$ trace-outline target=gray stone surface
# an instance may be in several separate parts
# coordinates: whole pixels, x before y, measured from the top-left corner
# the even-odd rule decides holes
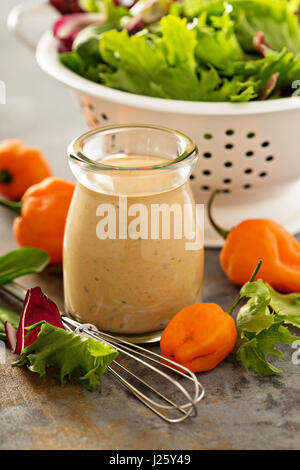
[[[299,380],[300,368],[291,363],[292,350],[285,347],[286,359],[282,366],[287,372],[279,377],[260,379],[253,373],[246,374],[232,354],[212,372],[198,375],[206,389],[206,396],[199,406],[198,416],[181,424],[169,425],[158,418],[131,396],[108,374],[104,375],[101,389],[94,393],[90,393],[73,384],[61,388],[53,377],[49,377],[42,382],[36,375],[25,370],[10,367],[12,356],[7,351],[7,363],[0,366],[0,449],[274,449],[299,449]],[[8,33],[5,24],[8,10],[18,2],[14,0],[1,1],[0,12],[0,79],[6,82],[8,91],[7,104],[0,106],[0,139],[8,137],[18,137],[41,147],[47,155],[56,174],[63,177],[72,178],[66,163],[65,150],[69,140],[86,129],[76,102],[70,92],[41,72],[38,67],[33,56]],[[225,308],[230,304],[238,291],[222,273],[218,260],[219,250],[206,250],[205,300],[218,303]],[[29,276],[21,280],[25,286],[41,285],[50,296],[62,306],[62,293],[61,274],[53,269],[40,276]],[[0,208],[0,252],[4,253],[15,246],[11,232],[12,216]],[[20,310],[20,306],[1,294],[0,304]]]

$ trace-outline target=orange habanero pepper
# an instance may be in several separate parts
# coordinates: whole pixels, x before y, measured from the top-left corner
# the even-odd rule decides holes
[[[160,344],[162,355],[166,358],[176,362],[184,366],[193,372],[200,372],[212,369],[224,359],[234,348],[237,338],[237,331],[234,320],[229,314],[225,313],[219,305],[212,303],[199,303],[185,308],[176,314],[171,320],[163,332],[161,338]]]
[[[62,254],[64,230],[66,219],[74,189],[74,184],[68,181],[54,177],[50,177],[37,184],[30,187],[25,193],[22,199],[21,206],[21,213],[14,221],[13,230],[16,240],[20,246],[31,246],[45,250],[50,255],[50,263],[57,264],[62,262]]]
[[[215,196],[219,191],[215,191],[210,200],[208,206],[208,212],[210,220],[214,228],[226,239],[220,255],[220,261],[222,268],[231,281],[240,286],[246,283],[259,259],[264,260],[260,271],[259,276],[264,282],[268,282],[274,289],[284,292],[300,292],[300,243],[286,229],[276,222],[268,219],[249,219],[242,222],[230,231],[226,231],[218,226],[213,219],[211,213],[211,207]]]
[[[34,147],[29,146],[21,140],[13,139],[8,139],[0,142],[0,194],[11,200],[20,200],[27,189],[31,186],[41,181],[45,178],[51,176],[51,170],[45,158],[39,149]]]

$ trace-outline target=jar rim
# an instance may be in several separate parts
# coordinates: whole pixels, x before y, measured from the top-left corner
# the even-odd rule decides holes
[[[87,166],[89,170],[95,171],[100,170],[135,171],[145,171],[159,169],[169,168],[177,164],[187,160],[192,160],[198,156],[198,149],[195,143],[187,136],[181,132],[162,126],[138,124],[126,124],[122,125],[113,125],[105,126],[91,130],[74,139],[68,147],[68,157],[75,162]],[[141,129],[165,132],[179,137],[182,142],[184,142],[184,151],[174,159],[158,164],[146,166],[131,167],[108,165],[91,159],[86,156],[83,151],[83,148],[86,141],[98,134],[104,134],[109,131],[124,130],[131,130],[136,129],[143,130]]]

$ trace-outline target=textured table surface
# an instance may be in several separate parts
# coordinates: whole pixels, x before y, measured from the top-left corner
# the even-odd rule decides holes
[[[110,374],[104,375],[101,388],[96,392],[90,393],[75,385],[69,385],[63,388],[51,377],[42,382],[36,375],[22,369],[10,367],[12,356],[7,350],[6,364],[0,365],[0,449],[270,449],[299,449],[300,418],[299,411],[299,383],[300,367],[291,364],[292,349],[286,348],[286,361],[282,365],[287,372],[280,377],[260,379],[253,373],[246,374],[232,354],[213,371],[198,375],[206,390],[206,396],[199,406],[197,417],[176,425],[169,425],[155,416],[122,388]],[[6,0],[0,6],[0,79],[5,81],[7,88],[7,105],[0,105],[0,139],[10,137],[24,138],[28,143],[40,146],[48,157],[55,173],[61,177],[72,178],[66,163],[65,149],[71,139],[86,130],[75,99],[70,92],[41,72],[38,67],[32,54],[16,42],[7,31],[5,24],[7,13],[18,1]],[[229,305],[237,292],[221,271],[218,260],[219,250],[206,250],[205,300],[217,302],[224,307]],[[61,273],[47,272],[40,276],[29,276],[21,280],[25,286],[41,285],[47,294],[62,306],[62,292]],[[0,208],[0,252],[3,253],[15,247],[11,232],[12,216]],[[14,304],[0,293],[0,303],[20,311],[20,305]]]

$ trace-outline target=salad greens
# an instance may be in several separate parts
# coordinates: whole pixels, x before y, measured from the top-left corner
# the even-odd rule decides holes
[[[58,368],[60,372],[59,376],[61,384],[64,385],[68,378],[79,383],[85,388],[90,391],[94,391],[100,383],[101,376],[113,360],[118,356],[118,352],[106,344],[96,340],[72,333],[43,321],[26,328],[29,332],[40,325],[40,332],[35,342],[23,349],[21,358],[12,365],[19,366],[27,365],[29,370],[39,374],[41,378],[45,377],[47,367],[53,366]]]
[[[234,308],[241,299],[246,298],[250,299],[239,309],[236,320],[238,333],[237,352],[237,357],[242,363],[246,371],[253,369],[262,377],[282,373],[283,371],[277,368],[268,361],[268,355],[274,355],[284,360],[284,354],[277,347],[278,343],[291,345],[300,338],[290,333],[288,326],[295,326],[300,328],[300,294],[281,294],[275,291],[268,283],[264,283],[260,278],[255,282],[248,282],[241,289],[239,296],[227,312],[231,314]]]
[[[169,0],[139,0],[130,8],[125,8],[121,2],[110,0],[81,0],[81,7],[88,12],[105,12],[107,23],[90,26],[79,33],[80,41],[75,39],[72,50],[60,54],[61,62],[75,72],[88,79],[109,87],[147,96],[194,101],[221,101],[242,102],[258,99],[274,98],[292,94],[292,82],[300,77],[300,24],[298,15],[299,1],[293,0],[183,0],[176,2]],[[255,41],[258,34],[263,36],[263,44],[258,48]]]
[[[101,376],[110,364],[117,356],[118,352],[108,345],[92,338],[66,331],[58,309],[54,302],[45,295],[38,286],[28,290],[24,302],[21,316],[5,308],[0,308],[0,339],[7,340],[8,345],[14,353],[22,356],[12,365],[17,366],[26,365],[31,371],[39,374],[42,379],[45,375],[48,367],[54,366],[60,370],[60,380],[62,385],[69,379],[79,382],[82,386],[91,391],[95,390],[100,383]]]

